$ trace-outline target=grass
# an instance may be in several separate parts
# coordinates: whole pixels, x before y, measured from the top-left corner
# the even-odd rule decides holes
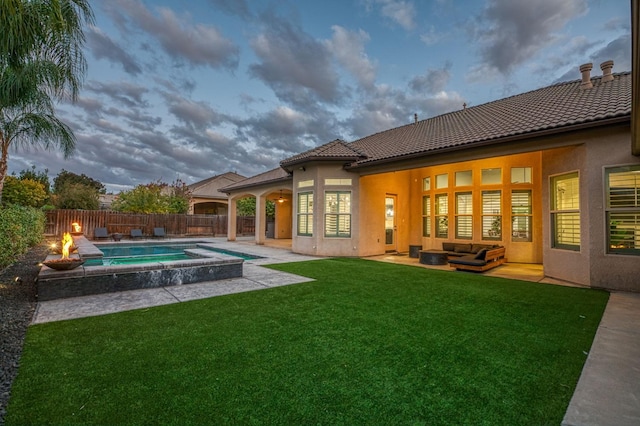
[[[600,291],[537,284],[463,273],[451,273],[356,259],[329,259],[277,265],[273,268],[316,278],[315,282],[84,319],[30,326],[5,424],[436,424],[559,424],[564,416],[609,295]]]

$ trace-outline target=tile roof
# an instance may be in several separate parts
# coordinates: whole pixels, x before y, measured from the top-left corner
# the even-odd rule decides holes
[[[218,190],[221,192],[230,193],[230,192],[246,188],[253,187],[264,184],[292,180],[292,176],[285,170],[279,167],[278,168],[270,170],[227,186]]]
[[[376,162],[423,154],[445,149],[464,149],[476,143],[491,141],[499,143],[501,139],[532,136],[541,131],[563,130],[574,126],[590,123],[595,125],[609,119],[630,119],[631,109],[631,73],[614,73],[614,81],[602,83],[600,77],[592,78],[593,88],[581,89],[581,80],[560,83],[536,90],[438,116],[371,135],[355,141],[350,144],[353,149],[365,153],[367,157],[357,161],[356,167]]]
[[[303,162],[328,160],[349,161],[354,161],[365,157],[364,153],[352,144],[347,143],[337,138],[336,140],[304,152],[284,160],[280,163],[282,167],[292,166],[292,165]]]
[[[217,190],[247,178],[234,172],[227,172],[222,174],[213,176],[189,185],[188,186],[192,192],[192,196],[200,198],[217,198],[226,197]]]

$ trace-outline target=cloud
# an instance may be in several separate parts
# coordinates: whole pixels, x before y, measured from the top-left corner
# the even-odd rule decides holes
[[[376,76],[376,64],[367,55],[364,49],[364,44],[370,40],[369,35],[362,30],[356,31],[350,31],[335,24],[332,28],[333,34],[332,39],[326,42],[326,46],[333,54],[337,60],[347,71],[351,73],[361,86],[365,88],[371,88],[375,82]]]
[[[588,9],[586,0],[568,0],[564,1],[550,0],[539,0],[534,2],[526,0],[490,0],[488,5],[471,30],[471,36],[480,42],[480,54],[481,62],[475,69],[492,68],[503,74],[509,74],[517,66],[531,59],[541,50],[559,40],[559,33],[569,21],[586,13]]]
[[[226,119],[212,108],[208,103],[201,101],[195,101],[186,98],[176,93],[162,92],[164,98],[169,112],[175,116],[179,121],[194,129],[201,130],[205,130],[210,126],[222,124]]]
[[[420,39],[426,46],[431,46],[436,44],[446,36],[446,34],[437,32],[434,26],[430,25],[427,29],[428,30],[420,35]]]
[[[603,29],[610,31],[615,31],[622,30],[626,32],[630,32],[631,31],[629,19],[627,18],[615,17],[617,18],[612,18],[603,24]]]
[[[436,69],[429,68],[426,73],[427,74],[416,76],[409,81],[409,86],[414,92],[418,92],[426,94],[434,94],[443,91],[450,79],[451,62],[447,62],[442,68]]]
[[[325,44],[315,39],[303,31],[299,26],[272,16],[267,16],[264,20],[266,27],[264,31],[252,39],[250,43],[253,50],[261,62],[249,65],[249,74],[263,81],[267,86],[271,87],[280,99],[289,102],[302,104],[319,100],[323,102],[336,103],[340,97],[338,75],[332,68],[331,54]]]
[[[84,87],[89,91],[98,94],[105,95],[120,104],[130,107],[144,107],[148,105],[146,100],[144,99],[144,95],[150,90],[146,87],[124,81],[115,83],[115,82],[104,83],[95,81],[91,81]]]
[[[143,71],[134,58],[113,41],[109,36],[104,33],[97,27],[91,26],[87,32],[87,41],[92,54],[98,59],[106,59],[121,66],[126,73],[134,76],[139,74]]]
[[[157,14],[153,13],[140,2],[133,0],[115,0],[107,5],[107,11],[118,25],[123,32],[142,30],[158,42],[163,49],[170,57],[179,62],[185,61],[192,66],[208,66],[212,68],[220,68],[233,69],[237,68],[239,59],[239,49],[233,41],[224,37],[216,27],[202,24],[194,24],[189,15],[178,17],[170,8],[156,8]]]
[[[380,14],[384,17],[408,31],[413,30],[416,26],[415,20],[416,12],[414,4],[412,1],[397,0],[369,0],[365,3],[368,9],[379,6]]]

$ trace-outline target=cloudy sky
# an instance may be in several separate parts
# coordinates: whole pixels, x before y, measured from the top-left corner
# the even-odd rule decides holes
[[[75,156],[66,160],[58,153],[22,148],[10,152],[9,173],[36,166],[38,171],[47,168],[52,179],[63,169],[100,180],[113,193],[160,179],[168,183],[178,179],[191,183],[232,170],[249,177],[275,167],[284,158],[338,138],[348,141],[411,122],[415,113],[422,119],[462,108],[463,103],[473,106],[561,81],[579,79],[578,65],[592,61],[597,75],[601,61],[614,59],[614,72],[630,70],[631,56],[629,0],[205,0],[178,1],[98,0],[91,2],[96,16],[95,26],[86,29],[86,57],[89,65],[83,90],[77,102],[59,104],[58,114],[72,127],[78,140]]]

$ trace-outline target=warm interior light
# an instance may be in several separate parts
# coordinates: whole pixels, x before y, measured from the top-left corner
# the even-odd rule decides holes
[[[63,235],[62,244],[62,254],[61,259],[65,259],[69,258],[69,254],[70,248],[73,243],[73,240],[70,234],[68,232]]]
[[[277,199],[278,203],[283,203],[285,200],[282,195],[282,190],[280,190],[280,196],[278,200]]]

